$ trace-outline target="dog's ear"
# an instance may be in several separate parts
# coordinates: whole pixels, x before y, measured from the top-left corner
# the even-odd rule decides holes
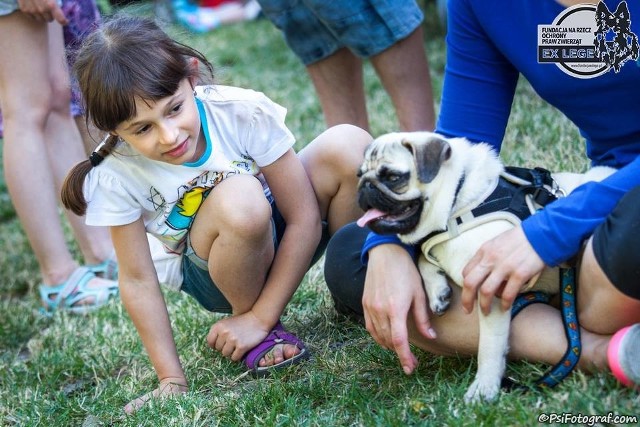
[[[443,162],[449,159],[451,155],[451,148],[448,142],[440,138],[434,138],[424,142],[414,142],[404,139],[401,144],[412,152],[415,162],[419,181],[423,183],[429,183],[436,177]]]

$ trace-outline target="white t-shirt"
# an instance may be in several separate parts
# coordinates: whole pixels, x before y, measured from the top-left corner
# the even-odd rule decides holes
[[[147,233],[159,240],[162,244],[150,238],[150,246],[160,281],[178,289],[182,282],[180,263],[188,231],[200,205],[209,191],[225,178],[237,174],[252,174],[260,179],[267,197],[272,197],[259,168],[269,165],[282,156],[294,144],[295,139],[284,123],[286,109],[274,103],[262,93],[234,87],[213,85],[196,87],[196,100],[206,141],[206,151],[198,161],[181,165],[175,165],[148,159],[123,142],[98,166],[91,170],[84,183],[84,195],[87,203],[86,224],[98,226],[113,226],[129,224],[142,217]]]

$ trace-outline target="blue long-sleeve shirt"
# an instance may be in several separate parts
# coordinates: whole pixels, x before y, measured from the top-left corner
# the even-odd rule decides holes
[[[589,183],[579,188],[568,197],[558,200],[522,223],[525,235],[541,258],[549,265],[556,265],[577,253],[583,242],[606,217],[626,192],[640,183],[640,63],[632,60],[625,63],[617,73],[612,69],[600,76],[584,79],[568,75],[553,64],[538,63],[538,25],[550,25],[566,8],[553,0],[527,0],[509,1],[487,0],[449,0],[448,8],[447,61],[440,113],[436,131],[446,136],[463,136],[475,141],[486,141],[499,151],[502,143],[518,78],[521,73],[541,97],[568,117],[579,129],[586,142],[586,152],[594,165],[608,165],[620,170],[600,183]],[[631,31],[640,37],[640,1],[628,0],[627,4],[631,21]],[[615,11],[620,1],[604,1],[611,12]]]

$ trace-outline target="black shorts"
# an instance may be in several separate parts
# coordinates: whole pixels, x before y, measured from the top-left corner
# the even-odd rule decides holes
[[[362,264],[360,256],[362,247],[369,232],[369,228],[363,228],[354,223],[350,223],[339,230],[332,237],[327,246],[325,257],[325,267],[324,271],[326,283],[333,298],[336,309],[339,313],[363,320],[362,298],[366,273],[366,266]]]
[[[634,188],[625,195],[604,222],[595,231],[593,237],[593,249],[596,260],[614,286],[624,294],[632,298],[640,300],[640,186]]]

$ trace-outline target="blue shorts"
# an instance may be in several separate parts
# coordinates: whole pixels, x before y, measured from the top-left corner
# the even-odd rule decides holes
[[[183,283],[180,289],[195,298],[203,307],[209,311],[221,313],[232,313],[232,307],[219,289],[212,280],[208,270],[208,262],[195,254],[188,238],[184,255],[182,259],[182,263]],[[274,246],[276,250],[285,230],[286,226],[284,219],[274,203],[272,203],[272,226]],[[321,240],[312,259],[310,266],[317,262],[323,254],[329,240],[327,225],[323,222],[323,228]]]
[[[15,11],[19,10],[19,8],[17,0],[0,0],[0,16],[8,15],[14,12]]]
[[[389,48],[398,41],[407,37],[416,30],[425,17],[415,0],[358,0],[338,1],[316,0],[258,0],[266,17],[278,28],[282,31],[287,44],[306,66],[332,55],[341,48],[347,48],[360,57],[368,57],[376,55]]]

